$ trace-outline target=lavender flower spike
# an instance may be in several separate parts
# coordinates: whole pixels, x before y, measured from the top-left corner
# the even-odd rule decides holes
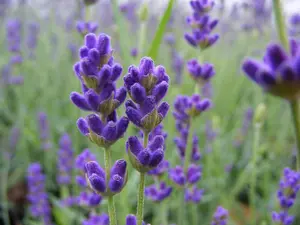
[[[210,80],[215,74],[214,66],[212,64],[206,63],[202,65],[200,65],[196,59],[192,59],[187,62],[187,68],[191,76],[195,81],[201,85],[202,85],[210,81]]]
[[[135,215],[131,214],[130,214],[126,217],[126,221],[125,225],[139,225],[137,223],[137,219]],[[142,225],[145,225],[144,221],[143,223],[142,221]]]
[[[45,189],[45,176],[42,172],[41,164],[37,163],[33,163],[28,167],[27,176],[28,188],[29,192],[28,193],[27,198],[30,204],[29,210],[31,215],[35,218],[36,218],[43,221],[45,225],[51,225],[51,210],[50,205],[48,200],[48,196]]]
[[[60,150],[59,148],[58,155],[58,165],[57,163],[58,171],[57,182],[62,185],[65,185],[70,184],[72,175],[73,165],[73,152],[71,139],[67,133],[66,133],[61,136],[61,138],[59,144]]]
[[[163,136],[159,135],[157,135],[149,142],[146,148],[145,149],[139,139],[135,136],[129,137],[128,142],[127,140],[126,146],[129,156],[131,163],[136,170],[140,172],[147,172],[155,168],[163,161],[164,155],[164,140]]]
[[[160,182],[159,186],[158,186],[155,184],[149,186],[145,188],[145,196],[155,202],[160,202],[162,201],[171,195],[173,188],[169,186],[167,186],[165,182]]]
[[[91,141],[98,145],[99,146],[104,148],[108,148],[121,138],[122,138],[128,126],[129,122],[129,120],[125,117],[120,118],[118,121],[110,121],[106,124],[104,125],[99,116],[95,114],[89,114],[85,119],[83,118],[79,118],[77,122],[78,129],[80,130],[82,134],[89,137]]]
[[[300,56],[299,45],[300,44],[293,40],[290,42],[291,46],[291,52],[289,53],[284,50],[280,45],[276,44],[270,44],[267,48],[264,58],[263,63],[253,59],[246,59],[243,64],[242,68],[246,75],[254,82],[263,88],[267,92],[271,94],[285,99],[290,100],[298,99],[300,92],[300,84],[299,80],[300,74]]]
[[[106,214],[104,213],[100,215],[95,215],[91,214],[88,219],[83,221],[82,224],[83,225],[109,225],[109,216]]]
[[[145,57],[141,59],[139,67],[130,66],[128,70],[128,74],[124,78],[124,85],[128,92],[132,100],[128,100],[125,105],[126,107],[126,113],[130,121],[135,125],[141,129],[148,134],[160,123],[166,115],[168,111],[169,107],[168,103],[164,102],[160,103],[167,93],[168,89],[169,76],[165,73],[165,68],[161,66],[155,66],[153,61],[150,57]]]
[[[106,176],[110,176],[109,175],[105,173],[102,167],[95,161],[91,161],[85,164],[86,177],[89,185],[96,193],[106,196],[112,196],[120,192],[124,187],[127,181],[127,164],[125,160],[121,159],[116,161],[111,170],[110,177],[108,181],[108,185],[106,182]]]
[[[218,206],[216,211],[213,216],[213,219],[211,225],[227,225],[228,219],[229,214],[227,210],[220,206]]]
[[[95,33],[98,27],[99,26],[95,23],[91,22],[78,21],[76,24],[76,28],[79,33],[83,36],[84,36],[89,33]]]
[[[294,204],[298,193],[300,189],[300,173],[296,171],[294,171],[289,168],[285,168],[283,172],[283,176],[281,180],[279,185],[279,189],[277,193],[277,196],[280,204],[281,210],[278,214],[278,212],[273,212],[272,214],[272,218],[274,222],[277,222],[283,225],[290,225],[294,222],[294,217],[289,215],[288,211]]]

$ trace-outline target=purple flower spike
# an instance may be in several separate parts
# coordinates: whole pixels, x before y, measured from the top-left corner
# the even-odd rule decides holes
[[[200,65],[196,59],[192,59],[187,62],[187,68],[191,76],[197,83],[201,84],[209,82],[210,80],[215,74],[214,66],[212,64],[206,63],[202,65]]]
[[[98,115],[94,114],[90,114],[85,118],[87,119],[81,118],[77,121],[78,130],[79,129],[81,133],[90,138],[90,140],[99,146],[104,148],[108,148],[121,138],[122,138],[127,129],[129,122],[129,120],[125,117],[120,118],[117,122],[111,121],[110,120],[107,124],[103,125],[103,123]]]
[[[156,176],[160,176],[169,170],[169,162],[167,160],[163,160],[156,168],[149,171],[148,174],[151,175]]]
[[[177,166],[174,168],[170,169],[169,174],[169,178],[176,184],[182,187],[185,185],[186,181],[186,180],[183,168],[181,166]]]
[[[217,25],[219,20],[211,19],[209,14],[212,9],[214,5],[214,0],[190,0],[190,4],[193,11],[191,15],[187,17],[186,21],[187,21],[188,25],[193,29],[191,34],[186,33],[184,36],[186,40],[192,47],[199,48],[203,50],[215,44],[219,37],[218,35],[212,34],[212,32]]]
[[[229,214],[227,210],[220,206],[218,206],[216,211],[213,216],[213,221],[212,219],[211,225],[227,225]]]
[[[32,216],[32,217],[36,218],[40,220],[46,221],[48,221],[44,223],[47,224],[51,225],[51,210],[48,197],[45,186],[45,175],[43,174],[41,165],[38,163],[34,163],[30,164],[27,171],[27,175],[28,191],[27,198],[30,205],[29,207],[29,211]]]
[[[285,225],[290,224],[292,224],[294,220],[294,217],[289,215],[288,211],[294,204],[298,193],[300,189],[300,173],[296,171],[294,171],[289,168],[285,168],[283,172],[283,176],[279,184],[279,188],[277,193],[277,197],[279,201],[281,209],[280,213],[276,212],[272,212],[272,218],[274,222],[277,222]]]
[[[73,92],[70,94],[70,98],[74,105],[75,105],[79,108],[86,111],[90,111],[91,109],[91,108],[86,99],[84,96],[76,92]]]
[[[187,171],[187,182],[191,184],[195,184],[196,183],[200,180],[202,175],[202,171],[201,166],[198,166],[194,164],[193,164],[191,165],[190,165]]]
[[[98,27],[99,26],[95,23],[91,22],[78,21],[76,24],[76,28],[78,32],[79,33],[83,36],[84,36],[89,33],[95,33]]]
[[[134,168],[140,172],[147,172],[155,168],[163,161],[164,153],[163,148],[164,150],[164,141],[163,136],[158,136],[154,137],[152,141],[149,142],[146,148],[144,148],[142,144],[136,136],[132,137],[129,137],[129,138],[126,144],[129,155],[129,158]]]
[[[148,134],[161,122],[166,115],[168,111],[168,104],[164,102],[158,105],[167,93],[168,87],[169,77],[166,73],[164,67],[160,66],[155,67],[154,63],[152,59],[148,57],[141,58],[140,64],[138,68],[133,65],[129,67],[127,75],[124,78],[124,85],[133,101],[129,101],[125,104],[126,108],[126,113],[130,121],[134,123],[138,127]]]
[[[167,186],[165,182],[160,182],[160,184],[158,185],[154,184],[149,186],[145,188],[145,196],[149,199],[155,202],[160,202],[167,198],[171,195],[173,188],[169,186]]]
[[[299,80],[300,74],[299,64],[300,60],[300,55],[298,49],[299,44],[293,40],[290,42],[291,46],[291,54],[287,53],[280,45],[275,44],[271,44],[267,47],[263,62],[261,62],[251,59],[246,59],[243,64],[242,67],[243,70],[248,77],[260,86],[267,92],[271,94],[288,100],[292,100],[297,99],[300,93],[300,84]]]
[[[185,191],[185,201],[188,202],[192,202],[196,204],[200,202],[203,196],[204,192],[204,190],[203,189],[199,189],[195,186],[194,186],[190,188],[187,188]]]
[[[126,225],[137,225],[137,220],[135,215],[128,215],[126,218]]]
[[[104,213],[100,215],[95,215],[91,214],[88,219],[84,220],[82,223],[82,225],[109,225],[109,216],[106,214]]]
[[[60,148],[58,152],[58,162],[57,166],[59,172],[57,178],[57,182],[62,185],[65,185],[70,184],[72,176],[73,162],[73,152],[71,139],[68,134],[64,133],[62,136],[59,143]]]
[[[105,177],[107,176],[102,168],[97,162],[93,161],[91,161],[85,164],[85,169],[87,178],[89,183],[91,187],[96,193],[106,195],[113,195],[120,192],[122,190],[126,183],[127,178],[126,165],[127,167],[126,161],[121,159],[121,160],[116,161],[114,165],[111,170],[110,178],[108,182],[108,191],[106,188]]]

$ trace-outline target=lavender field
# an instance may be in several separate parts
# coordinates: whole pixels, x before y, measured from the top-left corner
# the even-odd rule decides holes
[[[126,1],[108,0],[20,1],[0,0],[0,225],[176,225],[300,225],[300,99],[300,2],[284,0],[240,0],[235,2],[227,0],[130,0]]]

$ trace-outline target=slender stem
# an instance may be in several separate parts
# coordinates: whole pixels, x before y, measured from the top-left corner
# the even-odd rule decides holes
[[[198,223],[198,217],[197,204],[193,203],[191,205],[192,210],[191,208],[192,213],[191,218],[192,216],[192,225],[197,225]]]
[[[300,168],[300,123],[299,108],[299,104],[297,100],[293,101],[290,102],[290,103],[292,115],[292,119],[294,124],[296,136],[297,146],[297,163],[296,167],[299,172]]]
[[[8,173],[8,169],[9,165],[6,165],[4,169],[3,168],[3,173],[1,177],[2,177],[1,181],[2,191],[2,197],[1,201],[3,202],[3,211],[2,211],[4,222],[5,225],[10,225],[9,212],[8,200],[7,197],[6,193],[7,189]],[[4,161],[3,163],[5,163]]]
[[[179,193],[180,195],[178,199],[179,199],[178,204],[178,210],[177,214],[178,212],[177,224],[181,224],[184,225],[185,223],[185,205],[184,207],[185,201],[185,192],[184,194],[185,189],[184,188],[179,190],[180,192],[182,191],[183,193]]]
[[[91,18],[91,7],[89,6],[85,6],[85,19],[87,23]]]
[[[115,206],[113,196],[109,196],[108,199],[108,210],[110,221],[110,225],[117,225],[117,220]],[[111,155],[110,150],[108,147],[106,150],[105,148],[104,155],[105,172],[106,176],[106,184],[107,186],[110,178],[110,173]]]
[[[184,171],[186,172],[191,161],[192,155],[192,151],[193,147],[192,149],[193,135],[193,123],[195,123],[195,121],[191,118],[189,122],[189,127],[190,125],[189,129],[187,141],[185,152],[184,161]]]
[[[145,173],[141,171],[140,176],[139,190],[138,194],[137,211],[136,215],[137,217],[137,225],[142,225],[143,219],[144,205],[144,201],[145,183]],[[148,144],[149,134],[149,133],[144,132],[144,148],[146,148]]]
[[[285,21],[283,13],[283,8],[280,0],[273,0],[273,9],[275,16],[277,31],[279,37],[282,44],[287,51],[289,48],[289,43],[287,34],[286,30]]]
[[[110,225],[117,225],[117,221],[116,212],[114,201],[113,196],[109,196],[108,199],[108,205],[109,215],[110,221]]]
[[[143,219],[144,203],[144,197],[145,181],[145,173],[140,173],[140,180],[138,196],[137,211],[137,225],[142,225]]]
[[[168,225],[168,216],[167,205],[165,201],[161,202],[161,207],[157,207],[158,213],[159,216],[160,214],[158,224],[163,225]]]
[[[259,124],[256,123],[254,129],[254,136],[252,154],[252,173],[250,187],[250,200],[252,212],[251,218],[252,216],[252,224],[255,225],[256,223],[256,186],[257,172],[256,168],[257,158],[257,153],[259,148],[260,132],[261,124],[257,123]]]

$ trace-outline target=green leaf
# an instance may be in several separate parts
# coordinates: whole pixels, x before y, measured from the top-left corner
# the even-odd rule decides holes
[[[151,44],[150,48],[148,52],[148,56],[152,58],[154,60],[157,58],[159,47],[164,35],[165,29],[169,20],[171,16],[173,5],[175,1],[176,0],[169,0],[169,2],[164,14],[161,19],[158,27],[153,40]]]

